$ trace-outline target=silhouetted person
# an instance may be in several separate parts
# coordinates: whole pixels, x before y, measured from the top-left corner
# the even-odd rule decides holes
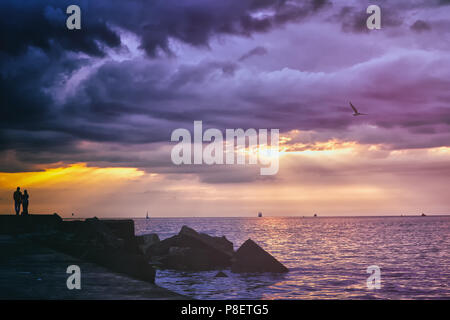
[[[24,194],[22,196],[22,205],[23,209],[22,211],[22,215],[28,215],[28,208],[29,200],[29,196],[26,189],[25,191],[24,189]]]
[[[17,215],[19,215],[20,211],[20,207],[22,199],[22,193],[20,191],[20,187],[17,187],[17,189],[14,193],[13,196],[15,207],[16,216]]]

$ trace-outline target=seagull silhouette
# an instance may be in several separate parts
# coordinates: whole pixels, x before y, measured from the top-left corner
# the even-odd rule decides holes
[[[352,109],[354,111],[353,116],[354,116],[369,115],[367,114],[358,112],[358,111],[351,102],[349,102]]]

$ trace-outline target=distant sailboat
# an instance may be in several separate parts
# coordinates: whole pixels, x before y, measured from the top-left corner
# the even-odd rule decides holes
[[[314,217],[317,217],[317,214],[314,214]]]
[[[262,217],[262,213],[260,211],[258,214],[258,217]]]
[[[146,219],[149,219],[148,211],[147,210]]]
[[[421,215],[422,217],[426,216],[425,213],[422,213]]]

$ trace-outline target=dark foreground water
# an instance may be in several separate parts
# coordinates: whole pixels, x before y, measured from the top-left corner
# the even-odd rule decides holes
[[[214,278],[215,272],[195,272],[158,271],[157,284],[176,292],[200,299],[371,299],[375,298],[388,299],[450,299],[450,217],[431,217],[382,217],[294,218],[290,217],[280,218],[271,217],[255,218],[156,218],[135,220],[136,234],[157,233],[163,239],[176,234],[184,224],[198,231],[217,236],[225,235],[234,245],[236,250],[246,239],[251,238],[290,269],[289,273],[281,275],[261,274],[235,274],[225,270],[230,278]],[[366,282],[369,275],[366,270],[371,264],[381,267],[381,289],[368,290]]]

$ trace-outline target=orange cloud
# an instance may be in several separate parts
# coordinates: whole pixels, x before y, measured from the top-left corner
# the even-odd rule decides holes
[[[35,187],[43,188],[58,185],[70,185],[83,183],[95,185],[100,182],[103,184],[113,181],[136,178],[141,176],[145,173],[135,168],[109,168],[89,167],[84,163],[79,163],[64,167],[47,169],[37,172],[0,173],[0,189],[10,189],[18,186]]]

